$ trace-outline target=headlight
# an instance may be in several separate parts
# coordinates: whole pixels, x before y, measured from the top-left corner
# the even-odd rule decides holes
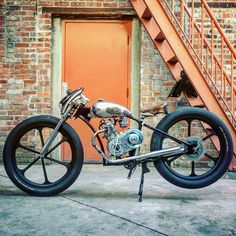
[[[84,97],[82,93],[83,92],[83,88],[78,89],[73,91],[70,91],[60,102],[61,115],[62,115],[68,112],[68,109],[71,109],[73,105],[75,105],[79,106],[82,102],[81,103],[81,98]]]

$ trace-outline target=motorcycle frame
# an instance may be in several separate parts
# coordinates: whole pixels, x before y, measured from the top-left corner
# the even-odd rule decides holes
[[[49,147],[57,135],[59,129],[63,122],[64,122],[69,118],[75,119],[79,118],[87,124],[94,134],[91,141],[93,146],[103,159],[103,165],[123,165],[131,163],[135,163],[135,164],[151,162],[165,159],[171,157],[175,156],[179,156],[193,152],[193,148],[197,144],[191,144],[180,140],[165,132],[145,123],[143,119],[139,119],[133,116],[129,111],[125,111],[124,116],[125,117],[133,120],[139,124],[139,130],[141,131],[143,126],[161,134],[180,144],[180,146],[153,151],[148,153],[135,156],[135,148],[131,156],[119,159],[112,159],[106,156],[104,147],[101,139],[98,134],[106,131],[104,130],[96,130],[94,126],[92,126],[90,122],[91,118],[90,114],[92,108],[84,106],[88,103],[89,99],[85,97],[82,93],[84,89],[81,88],[74,91],[68,91],[67,95],[62,99],[60,103],[61,107],[61,118],[56,127],[51,134],[42,149],[40,153],[40,158],[44,159]],[[97,138],[99,143],[100,147],[96,144],[95,138]],[[120,117],[119,115],[114,115],[113,119]]]
[[[123,165],[127,164],[131,162],[135,162],[137,164],[145,162],[150,162],[157,161],[161,159],[165,159],[179,155],[178,156],[189,153],[192,145],[186,142],[180,140],[170,135],[165,132],[145,123],[143,119],[139,119],[130,114],[126,117],[138,123],[138,129],[141,131],[143,127],[145,127],[161,134],[180,144],[182,146],[176,147],[163,149],[135,156],[130,156],[125,158],[113,160],[109,159],[105,154],[105,149],[101,139],[98,134],[104,131],[98,130],[90,123],[91,118],[89,117],[90,111],[90,107],[84,107],[77,110],[77,112],[73,115],[74,119],[80,118],[94,133],[92,140],[92,144],[96,150],[102,158],[104,166],[115,165]],[[97,139],[100,147],[100,148],[96,145],[95,140],[95,135]]]

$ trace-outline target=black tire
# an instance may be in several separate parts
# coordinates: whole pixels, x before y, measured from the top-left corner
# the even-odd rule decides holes
[[[186,140],[186,138],[190,137],[194,139],[198,136],[205,147],[202,151],[202,156],[197,157],[201,159],[193,159],[189,155],[173,157],[165,160],[156,161],[154,164],[158,172],[169,182],[180,187],[192,189],[205,187],[217,181],[227,170],[231,162],[233,154],[233,144],[230,132],[224,123],[214,114],[208,111],[202,109],[189,107],[191,108],[183,108],[175,111],[169,114],[160,121],[156,128],[172,135],[181,140]],[[151,151],[159,150],[166,147],[164,145],[170,145],[167,138],[157,132],[154,132],[151,140]],[[187,168],[181,168],[179,162],[184,162]],[[211,140],[214,139],[214,143],[218,145],[215,146]],[[174,146],[178,146],[176,142]]]
[[[83,163],[83,150],[80,139],[76,133],[70,125],[64,122],[60,128],[54,143],[50,147],[45,159],[41,159],[39,156],[40,151],[50,133],[56,126],[60,119],[47,115],[41,115],[29,118],[18,124],[10,133],[4,145],[3,158],[5,169],[9,177],[16,186],[28,194],[36,196],[48,196],[57,194],[63,191],[73,184],[80,173]],[[66,156],[67,160],[58,159],[63,147],[68,156]]]

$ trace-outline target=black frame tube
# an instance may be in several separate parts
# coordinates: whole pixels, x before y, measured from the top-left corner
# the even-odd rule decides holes
[[[143,126],[148,128],[159,133],[160,133],[165,136],[180,144],[185,144],[186,146],[190,146],[192,145],[188,143],[180,140],[176,138],[171,135],[168,134],[161,130],[157,129],[152,126],[149,125],[144,122],[144,120],[138,119],[132,116],[129,116],[129,118],[135,121],[139,124],[139,129],[141,130]]]
[[[188,147],[190,147],[192,145],[188,143],[180,140],[168,134],[161,130],[157,129],[152,126],[145,123],[144,120],[133,117],[135,116],[133,116],[131,115],[126,117],[129,118],[137,122],[139,126],[138,128],[141,132],[142,128],[142,127],[146,127],[156,132],[160,133],[165,136],[180,144],[184,144]],[[88,121],[92,118],[88,117],[88,110],[87,110],[86,114],[84,114],[81,111],[76,114],[75,118],[79,118],[87,124],[89,128],[93,131],[93,133],[97,132],[97,131],[92,124]],[[105,152],[104,146],[101,139],[99,135],[97,138],[101,149],[104,154]],[[103,164],[104,166],[109,165],[115,165],[113,164],[107,163],[107,162],[103,157]],[[124,165],[122,164],[115,164],[118,165]]]

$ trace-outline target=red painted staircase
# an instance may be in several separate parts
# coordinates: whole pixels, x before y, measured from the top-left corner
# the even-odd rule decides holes
[[[197,92],[197,96],[193,96],[185,91],[185,96],[192,106],[204,107],[218,115],[226,124],[230,130],[235,144],[236,140],[236,60],[236,53],[228,40],[219,24],[213,15],[208,5],[205,0],[201,0],[197,2],[193,0],[130,0],[142,23],[151,37],[153,42],[163,59],[166,63],[175,80],[181,82],[181,79],[187,78],[193,89]],[[236,158],[231,162],[230,170],[236,170]],[[234,147],[234,157],[236,157],[236,144]]]

